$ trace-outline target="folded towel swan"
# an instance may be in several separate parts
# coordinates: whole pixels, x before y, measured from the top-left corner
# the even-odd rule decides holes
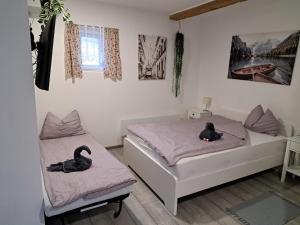
[[[60,162],[55,164],[51,164],[51,165],[47,167],[47,171],[52,172],[61,172],[59,171],[66,173],[81,171],[83,171],[89,169],[92,164],[92,159],[86,157],[80,154],[84,150],[90,154],[91,154],[91,150],[87,146],[83,145],[75,149],[74,154],[74,159],[67,160],[63,162]]]
[[[223,133],[219,133],[215,131],[215,128],[213,123],[209,122],[206,125],[205,129],[200,133],[199,138],[202,140],[210,142],[212,141],[219,140],[223,135]]]

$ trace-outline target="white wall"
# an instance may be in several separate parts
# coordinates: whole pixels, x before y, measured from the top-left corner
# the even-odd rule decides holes
[[[42,224],[40,217],[42,202],[42,196],[39,163],[39,155],[37,133],[34,91],[32,74],[31,56],[29,43],[28,15],[27,6],[25,1],[15,0],[0,0],[0,28],[1,32],[0,37],[0,101],[1,105],[0,122],[1,126],[0,133],[0,149],[1,153],[0,162],[0,225],[35,225]]]
[[[299,103],[300,89],[300,56],[299,51],[296,61],[291,86],[285,86],[270,84],[227,79],[232,35],[239,34],[293,30],[300,29],[300,0],[251,0],[182,21],[182,27],[188,41],[186,49],[184,74],[188,74],[189,79],[197,81],[197,87],[198,93],[192,92],[198,98],[190,98],[192,102],[189,104],[199,105],[203,96],[213,96],[213,106],[223,106],[247,112],[253,108],[256,104],[263,104],[265,108],[269,107],[275,114],[293,123],[299,130],[300,126],[300,119],[299,115],[300,107]]]
[[[108,146],[120,144],[120,119],[175,114],[183,111],[183,98],[175,99],[171,92],[172,77],[173,49],[174,35],[177,28],[174,24],[168,20],[168,16],[156,13],[112,6],[91,1],[72,0],[67,2],[67,5],[71,10],[74,23],[100,26],[115,27],[120,29],[120,43],[123,77],[122,81],[116,82],[103,78],[103,74],[94,72],[85,72],[83,80],[77,80],[75,84],[72,84],[71,80],[65,81],[64,68],[64,26],[59,18],[57,22],[54,47],[50,91],[48,92],[41,91],[36,89],[36,95],[39,127],[41,125],[47,111],[51,111],[61,117],[65,116],[69,112],[75,108],[79,111],[85,128],[91,132],[103,145]],[[160,81],[138,81],[138,34],[160,35],[168,37],[167,62],[167,71],[166,80]]]

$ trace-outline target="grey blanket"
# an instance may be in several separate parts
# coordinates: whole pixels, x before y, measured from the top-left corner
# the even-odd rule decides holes
[[[130,185],[136,182],[135,178],[130,172],[128,168],[120,162],[113,156],[89,134],[55,139],[41,140],[40,142],[41,158],[41,163],[45,187],[50,201],[53,207],[60,207],[68,204],[81,198],[86,198],[88,199],[98,197],[120,189]],[[73,152],[75,148],[83,144],[89,146],[93,151],[93,165],[87,170],[75,173],[55,173],[47,171],[47,166],[53,162],[62,161],[73,156]]]
[[[169,166],[175,165],[177,161],[183,158],[193,156],[225,150],[241,146],[247,144],[248,135],[247,131],[244,127],[241,122],[229,119],[215,114],[214,116],[191,120],[183,120],[163,122],[154,123],[138,124],[128,126],[128,130],[135,135],[141,138],[160,155],[163,157]],[[216,131],[223,133],[223,137],[219,140],[211,142],[202,141],[198,137],[201,131],[204,129],[207,122],[211,122],[214,123]]]

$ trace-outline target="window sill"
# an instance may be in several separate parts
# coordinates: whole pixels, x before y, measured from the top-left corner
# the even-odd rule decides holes
[[[82,69],[83,72],[104,72],[104,70],[100,69]]]

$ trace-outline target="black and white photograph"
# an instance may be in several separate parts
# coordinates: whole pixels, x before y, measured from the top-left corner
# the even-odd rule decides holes
[[[228,76],[229,79],[234,79],[245,80],[269,83],[285,85],[290,85],[291,83],[293,72],[298,46],[300,31],[286,31],[284,32],[277,32],[263,33],[240,35],[236,35],[232,37],[231,53],[230,58]]]
[[[139,49],[138,56],[139,60],[138,67],[139,75],[139,80],[160,80],[165,79],[166,73],[166,57],[167,41],[166,37],[155,36],[143,35],[139,35]]]

